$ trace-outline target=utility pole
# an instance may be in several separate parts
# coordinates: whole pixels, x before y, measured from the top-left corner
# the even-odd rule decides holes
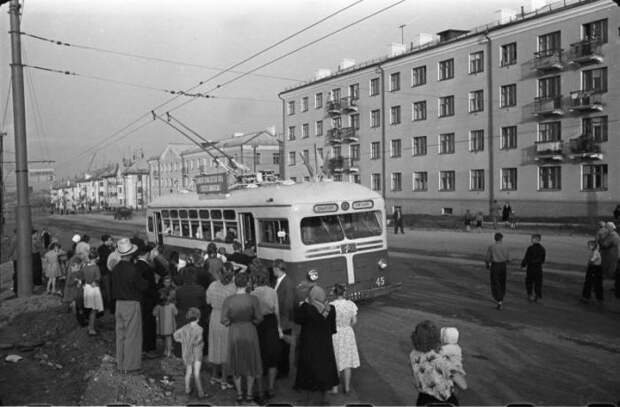
[[[0,242],[4,235],[4,225],[5,221],[4,210],[4,195],[5,191],[4,186],[4,175],[3,168],[4,164],[3,159],[3,140],[6,133],[0,132]]]
[[[399,27],[401,31],[401,44],[404,44],[404,28],[406,25],[407,24],[403,24],[399,26]]]
[[[17,256],[17,275],[18,297],[32,295],[33,282],[32,269],[32,231],[31,210],[29,200],[28,175],[28,162],[26,136],[25,105],[23,70],[21,55],[20,20],[20,5],[18,0],[11,0],[9,7],[12,60],[11,64],[15,146],[17,198],[16,215],[17,222],[16,227],[17,234],[16,238]]]

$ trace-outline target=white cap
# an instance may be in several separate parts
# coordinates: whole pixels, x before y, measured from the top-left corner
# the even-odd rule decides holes
[[[77,243],[81,241],[81,236],[79,234],[75,234],[72,238],[72,242]]]

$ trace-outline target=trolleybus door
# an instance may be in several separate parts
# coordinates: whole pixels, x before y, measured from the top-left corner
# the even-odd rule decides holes
[[[157,211],[156,213],[155,211],[156,221],[154,226],[155,230],[154,230],[157,236],[157,244],[161,246],[163,245],[163,236],[162,229],[161,216],[161,212]]]
[[[242,242],[244,249],[248,246],[248,242],[249,243],[255,246],[257,244],[255,227],[253,213],[239,213],[239,221],[241,228],[240,235],[242,238]]]

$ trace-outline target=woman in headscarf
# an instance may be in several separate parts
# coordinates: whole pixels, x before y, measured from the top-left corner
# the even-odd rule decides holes
[[[334,307],[327,303],[325,291],[319,285],[314,285],[309,289],[307,297],[295,310],[294,321],[301,326],[301,330],[298,341],[298,350],[297,372],[294,388],[306,391],[306,405],[326,405],[326,391],[339,384],[338,374],[333,347],[332,335],[337,333]]]

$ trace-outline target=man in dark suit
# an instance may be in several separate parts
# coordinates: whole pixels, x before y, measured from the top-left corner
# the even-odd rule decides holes
[[[286,273],[286,265],[284,261],[280,259],[276,259],[273,263],[273,272],[275,279],[274,287],[278,296],[279,314],[280,325],[283,337],[291,338],[288,341],[281,338],[281,345],[282,353],[278,370],[278,377],[286,377],[289,372],[290,362],[289,364],[290,346],[289,341],[292,340],[294,322],[293,312],[295,300],[295,282]]]

